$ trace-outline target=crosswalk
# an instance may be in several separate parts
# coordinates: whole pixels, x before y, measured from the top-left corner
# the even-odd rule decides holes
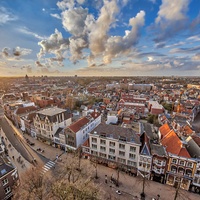
[[[48,161],[42,168],[41,175],[43,175],[53,167],[54,167],[54,166],[56,163],[52,161]]]

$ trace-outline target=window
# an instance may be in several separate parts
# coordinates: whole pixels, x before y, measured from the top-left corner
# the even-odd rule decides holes
[[[5,194],[7,194],[11,192],[11,191],[10,187],[7,187],[3,190],[5,190]]]
[[[191,167],[193,167],[193,163],[189,162],[187,163],[187,167],[193,168]]]
[[[121,151],[119,151],[119,156],[125,156],[125,152]]]
[[[179,162],[180,165],[184,166],[185,164],[185,162],[181,160]]]
[[[176,164],[177,163],[177,159],[172,159],[172,163]]]
[[[129,153],[129,158],[131,159],[135,159],[136,157],[136,155],[131,153]]]
[[[111,142],[108,144],[112,147],[115,147],[115,142]]]
[[[94,155],[98,155],[98,152],[95,151],[91,151],[91,154]]]
[[[108,155],[108,159],[113,160],[115,160],[115,156]]]
[[[94,143],[97,143],[97,138],[92,138],[92,142]]]
[[[126,160],[121,158],[118,158],[118,162],[125,164],[126,162]]]
[[[6,178],[2,180],[2,182],[3,186],[7,184],[8,183],[8,179]]]
[[[130,146],[130,152],[135,152],[136,151],[136,147]]]
[[[119,144],[119,148],[121,149],[125,149],[125,145],[123,144]]]
[[[106,144],[106,140],[101,139],[100,141],[100,145],[101,144],[105,145]]]
[[[115,150],[113,149],[109,149],[109,153],[111,154],[115,154]]]
[[[128,165],[136,167],[134,166],[136,166],[136,162],[135,162],[128,160]]]
[[[97,149],[97,145],[93,144],[92,143],[92,148],[95,149]]]
[[[100,146],[100,151],[106,152],[104,151],[106,151],[106,147]]]
[[[106,158],[106,154],[100,153],[99,152],[99,156],[105,158]]]

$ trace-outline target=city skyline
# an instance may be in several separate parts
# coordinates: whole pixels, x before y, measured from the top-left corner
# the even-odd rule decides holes
[[[200,14],[198,0],[103,0],[65,0],[61,1],[37,0],[33,1],[29,0],[25,3],[19,0],[2,0],[0,3],[0,34],[1,38],[0,49],[0,62],[1,76],[23,76],[27,74],[31,76],[37,75],[60,76],[163,76],[177,75],[182,76],[198,76],[200,72]]]

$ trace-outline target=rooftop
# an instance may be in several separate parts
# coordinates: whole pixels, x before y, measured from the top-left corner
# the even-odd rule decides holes
[[[53,107],[51,108],[43,109],[43,110],[36,112],[39,114],[41,114],[47,116],[51,116],[61,113],[65,112],[65,110],[57,107]]]

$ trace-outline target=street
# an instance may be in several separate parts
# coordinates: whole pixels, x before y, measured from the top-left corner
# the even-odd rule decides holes
[[[4,117],[0,119],[0,126],[1,126],[4,133],[5,133],[6,137],[7,146],[10,144],[18,153],[23,158],[30,163],[30,166],[32,163],[34,158],[35,159],[36,159],[38,163],[42,165],[50,160],[43,156],[42,156],[29,146],[24,138],[18,130],[11,124],[9,124],[7,120]],[[13,154],[12,156],[10,155],[11,151],[9,151],[9,156],[13,158]],[[10,150],[9,147],[8,150]]]

